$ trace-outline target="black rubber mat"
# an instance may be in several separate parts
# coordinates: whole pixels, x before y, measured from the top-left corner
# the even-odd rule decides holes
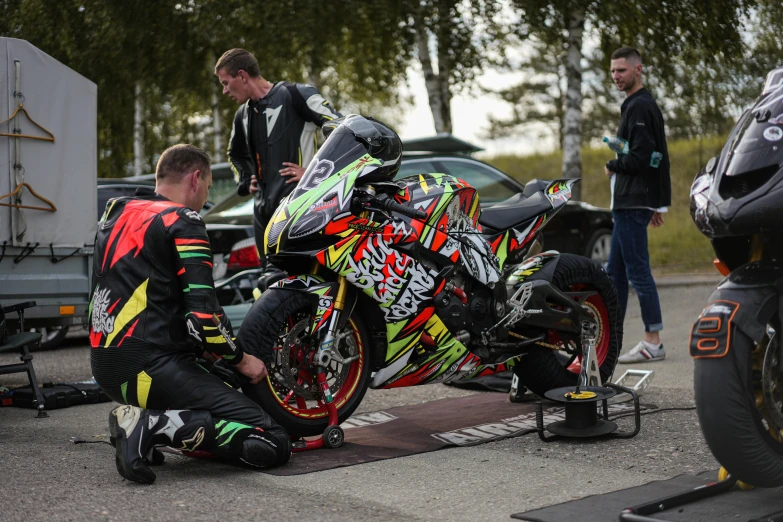
[[[421,404],[399,407],[384,411],[354,415],[342,425],[345,431],[345,444],[339,449],[318,449],[295,454],[286,466],[265,471],[274,475],[295,475],[428,452],[451,446],[468,446],[518,436],[535,431],[535,402],[511,403],[506,395],[491,393],[481,393],[465,397],[445,399]],[[544,425],[564,418],[563,408],[554,403],[546,403]],[[610,414],[633,410],[632,403],[621,403],[616,405],[610,405]]]
[[[713,482],[717,480],[718,471],[714,470],[695,475],[682,475],[666,480],[653,482],[640,486],[601,495],[596,495],[540,509],[512,515],[512,518],[532,522],[560,522],[572,520],[582,522],[616,522],[624,509],[680,493]],[[783,510],[783,488],[756,489],[744,491],[735,487],[728,492],[646,516],[659,520],[691,522],[747,522],[751,520],[769,520],[766,516]]]

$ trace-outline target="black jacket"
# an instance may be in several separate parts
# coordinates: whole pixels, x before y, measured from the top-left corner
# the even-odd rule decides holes
[[[609,170],[616,173],[612,209],[635,208],[650,208],[655,209],[671,205],[671,189],[669,156],[665,136],[663,116],[655,101],[647,89],[643,88],[625,99],[621,107],[621,120],[617,136],[629,141],[630,152],[626,155],[619,155],[617,159],[610,160],[606,165]],[[650,165],[652,154],[657,151],[663,155],[657,168]]]
[[[295,188],[295,183],[286,184],[288,177],[279,174],[283,161],[307,166],[317,150],[316,127],[341,116],[311,85],[277,82],[266,96],[256,102],[250,100],[237,110],[228,148],[228,157],[237,182],[237,193],[247,196],[252,175],[258,176],[260,189],[256,196],[256,214],[266,219],[270,218],[281,200]]]

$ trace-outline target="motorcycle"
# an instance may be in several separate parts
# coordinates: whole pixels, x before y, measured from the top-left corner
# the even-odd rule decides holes
[[[323,125],[328,137],[293,192],[279,206],[265,232],[266,253],[271,262],[285,269],[289,276],[271,285],[252,306],[237,337],[246,350],[266,361],[270,377],[261,383],[242,390],[296,437],[317,435],[350,417],[369,388],[392,388],[475,378],[511,368],[527,388],[541,395],[549,389],[577,384],[578,377],[587,385],[599,386],[611,376],[619,354],[622,333],[614,287],[602,267],[587,258],[550,251],[526,257],[542,227],[568,202],[575,179],[530,181],[522,193],[482,211],[476,190],[464,181],[446,174],[426,173],[393,181],[403,150],[397,135],[382,123],[354,114]]]
[[[768,73],[763,91],[751,109],[745,111],[732,131],[719,156],[712,158],[694,179],[690,193],[692,218],[699,230],[709,238],[716,255],[715,263],[724,277],[691,329],[690,351],[695,363],[694,383],[696,407],[703,434],[712,453],[729,474],[747,484],[766,487],[783,486],[783,361],[780,338],[782,320],[783,244],[777,239],[783,216],[783,67]]]

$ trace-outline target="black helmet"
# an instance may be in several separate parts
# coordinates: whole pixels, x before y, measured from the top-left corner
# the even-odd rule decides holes
[[[778,226],[783,218],[783,208],[780,190],[783,190],[783,67],[769,72],[761,95],[752,108],[746,111],[735,126],[719,156],[710,160],[707,165],[696,177],[691,188],[691,214],[701,232],[711,238],[718,237],[746,235],[765,227]]]
[[[325,136],[329,138],[333,133],[350,135],[364,146],[365,152],[374,158],[382,161],[383,165],[373,171],[373,176],[381,180],[391,180],[399,169],[401,163],[403,147],[399,136],[387,125],[373,118],[354,114],[350,114],[324,124],[322,128]]]

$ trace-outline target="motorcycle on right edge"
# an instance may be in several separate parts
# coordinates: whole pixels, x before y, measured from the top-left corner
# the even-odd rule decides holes
[[[695,361],[694,383],[696,407],[703,434],[713,455],[731,476],[749,485],[769,487],[783,486],[783,357],[780,338],[783,332],[783,242],[780,235],[783,222],[783,71],[783,67],[770,71],[761,95],[752,108],[744,113],[734,128],[719,156],[712,158],[696,177],[691,188],[691,215],[698,229],[709,238],[717,257],[715,264],[725,277],[713,293],[691,330],[690,352]]]

